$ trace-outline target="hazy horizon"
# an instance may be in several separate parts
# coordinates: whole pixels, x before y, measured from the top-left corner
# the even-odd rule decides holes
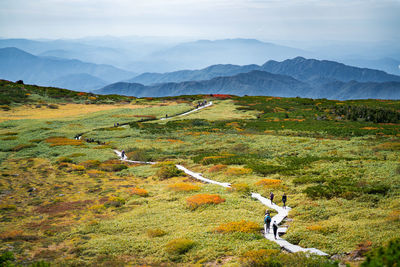
[[[85,0],[43,0],[37,1],[15,0],[3,0],[0,4],[0,37],[5,38],[56,39],[72,39],[95,36],[115,36],[119,37],[142,36],[153,36],[179,38],[190,40],[201,39],[252,38],[264,41],[317,41],[376,42],[394,42],[400,40],[398,28],[400,24],[400,0],[373,0],[369,1],[357,0],[310,0],[304,1],[258,0],[175,0],[166,2],[161,0],[149,0],[145,2],[124,0],[103,0],[99,1]]]

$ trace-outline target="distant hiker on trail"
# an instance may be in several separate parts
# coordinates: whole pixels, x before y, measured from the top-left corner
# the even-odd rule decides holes
[[[284,208],[286,209],[286,207],[287,195],[284,193],[282,197],[283,207]]]
[[[264,221],[265,225],[264,223],[265,234],[269,233],[270,228],[271,218],[269,213],[267,213],[264,219]]]
[[[165,117],[168,118],[168,114],[166,114]]]
[[[125,152],[123,149],[121,152],[121,158],[124,159],[125,157]]]
[[[270,193],[270,199],[272,205],[273,203],[274,195],[271,191]]]
[[[274,221],[272,227],[273,225],[273,230],[274,238],[277,239],[277,234],[278,226],[276,222],[277,221]]]

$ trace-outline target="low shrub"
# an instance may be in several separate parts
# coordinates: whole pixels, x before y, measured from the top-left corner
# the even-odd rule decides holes
[[[266,178],[267,179],[263,179],[257,182],[256,181],[256,185],[263,186],[270,188],[276,188],[280,186],[282,181],[278,179],[274,179]]]
[[[60,157],[55,161],[58,163],[73,163],[73,160],[71,158],[65,157]]]
[[[87,173],[89,177],[94,178],[100,177],[105,174],[104,173],[104,172],[97,170],[88,170]]]
[[[221,171],[227,168],[227,166],[223,164],[219,164],[215,165],[209,168],[208,171],[208,172],[212,173]]]
[[[16,140],[17,138],[17,136],[8,136],[3,138],[0,140],[7,141],[12,140]]]
[[[226,175],[236,175],[234,176],[248,174],[252,172],[252,170],[248,168],[236,167],[229,167],[225,172]]]
[[[264,265],[264,262],[266,258],[272,255],[276,255],[280,253],[280,251],[279,250],[269,249],[261,249],[259,250],[251,250],[246,252],[241,256],[240,256],[239,260],[243,267],[244,266],[267,266],[269,265]]]
[[[107,207],[120,207],[124,205],[125,203],[125,199],[124,199],[120,197],[113,196],[109,197],[108,201],[104,203],[104,206]]]
[[[242,221],[236,222],[231,222],[223,224],[222,224],[216,228],[215,229],[216,232],[225,233],[235,232],[250,233],[255,233],[260,232],[261,228],[259,224],[251,221],[247,221],[243,220]]]
[[[161,180],[167,179],[169,178],[181,176],[185,175],[185,173],[177,168],[172,162],[168,162],[170,163],[162,163],[162,167],[158,170],[157,175]]]
[[[100,166],[101,162],[98,160],[88,160],[83,162],[82,162],[79,164],[83,166],[87,169],[94,169]]]
[[[36,147],[36,145],[34,144],[22,144],[18,145],[12,148],[12,151],[16,151],[15,152],[28,148]]]
[[[360,265],[363,267],[387,266],[400,266],[400,238],[396,238],[396,239],[391,240],[387,246],[383,246],[375,249],[369,253],[368,252],[366,260]]]
[[[278,165],[270,165],[262,163],[250,162],[246,167],[251,169],[255,172],[260,174],[264,176],[271,174],[277,173],[279,172],[286,171],[287,169],[286,167]]]
[[[394,221],[400,222],[400,210],[395,210],[390,213],[389,214],[386,219],[387,221],[396,222]]]
[[[147,151],[143,149],[133,148],[128,148],[127,150],[126,148],[128,158],[131,160],[136,161],[151,161],[152,159],[152,158],[148,153]]]
[[[186,192],[193,191],[197,191],[201,188],[199,186],[188,183],[176,183],[168,186],[169,189],[178,192]]]
[[[50,146],[68,146],[66,145],[73,146],[78,146],[83,145],[83,141],[81,140],[71,139],[63,137],[50,137],[45,140],[48,143],[50,143]]]
[[[195,242],[189,239],[181,238],[177,239],[172,240],[166,244],[165,249],[167,253],[176,255],[180,255],[185,253],[195,246]]]
[[[152,238],[156,237],[160,237],[165,235],[168,233],[163,230],[158,228],[154,229],[148,229],[146,232],[147,236]]]
[[[248,184],[243,183],[240,183],[236,184],[232,184],[230,188],[228,188],[228,191],[238,192],[241,193],[246,194],[250,193],[250,188]]]
[[[107,163],[103,163],[99,165],[99,168],[104,171],[111,172],[118,172],[128,168],[126,165],[122,164]]]
[[[131,194],[136,195],[143,197],[147,197],[149,194],[147,190],[139,188],[131,188],[130,191]]]
[[[314,254],[302,253],[301,252],[289,254],[285,253],[280,253],[276,250],[269,250],[264,249],[256,251],[251,251],[244,253],[240,258],[241,265],[247,267],[256,267],[269,266],[273,267],[294,266],[318,266],[331,267],[338,266],[338,262]]]
[[[208,194],[197,194],[199,195],[194,195],[186,199],[188,205],[190,209],[194,210],[200,206],[210,204],[219,204],[226,201],[218,195]]]
[[[382,150],[387,151],[400,151],[400,142],[388,142],[377,145],[373,149],[374,151],[378,151]]]

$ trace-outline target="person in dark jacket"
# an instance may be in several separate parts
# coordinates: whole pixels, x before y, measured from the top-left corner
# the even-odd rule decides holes
[[[277,236],[278,226],[276,222],[277,221],[274,221],[272,226],[273,228],[273,230],[274,238],[277,239]]]
[[[286,196],[285,192],[282,196],[283,208],[287,209],[286,208],[287,194]]]
[[[265,232],[266,234],[269,233],[270,228],[271,218],[269,213],[267,213],[264,219],[265,226],[264,224]]]
[[[124,159],[125,157],[125,152],[123,149],[121,152],[121,158]]]
[[[274,195],[271,191],[270,193],[270,199],[272,205],[273,203]]]

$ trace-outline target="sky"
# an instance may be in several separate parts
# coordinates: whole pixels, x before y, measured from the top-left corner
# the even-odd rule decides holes
[[[262,40],[336,40],[377,42],[378,41],[400,41],[400,0],[234,0],[0,0],[0,38],[78,38],[88,36],[176,36],[200,39],[243,38],[254,38]]]

